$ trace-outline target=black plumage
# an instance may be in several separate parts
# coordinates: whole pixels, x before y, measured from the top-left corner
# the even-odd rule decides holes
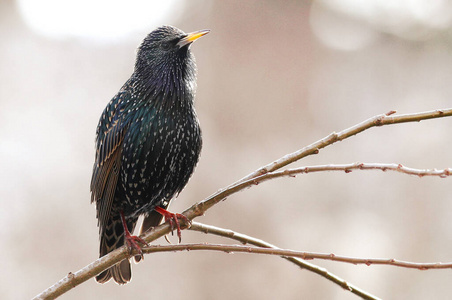
[[[161,223],[162,215],[153,210],[158,206],[165,209],[173,197],[177,196],[187,183],[198,161],[202,143],[200,127],[193,103],[196,85],[196,67],[194,58],[190,50],[190,43],[209,32],[205,30],[187,34],[176,28],[169,26],[163,26],[151,32],[144,40],[138,50],[134,72],[103,112],[97,128],[96,147],[96,155],[91,183],[91,201],[96,203],[97,213],[100,235],[100,257],[123,245],[130,236],[124,229],[121,217],[123,213],[128,230],[132,232],[140,215],[146,215],[140,233]],[[112,277],[119,284],[127,283],[131,278],[130,260],[125,260],[95,277],[97,281],[102,283],[106,282]]]

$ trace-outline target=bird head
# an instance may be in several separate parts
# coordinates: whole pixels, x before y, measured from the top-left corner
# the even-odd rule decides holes
[[[149,75],[162,76],[162,73],[167,73],[171,71],[175,68],[183,69],[188,65],[192,64],[194,69],[194,59],[191,54],[189,48],[192,43],[199,38],[209,33],[209,30],[202,30],[186,34],[182,31],[172,26],[162,26],[151,32],[144,40],[138,50],[136,65],[136,71]]]

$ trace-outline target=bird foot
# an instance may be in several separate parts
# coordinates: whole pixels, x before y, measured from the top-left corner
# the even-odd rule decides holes
[[[177,213],[173,213],[166,210],[161,207],[158,206],[153,209],[165,217],[165,222],[168,222],[170,225],[172,233],[173,236],[174,234],[174,229],[176,229],[178,238],[179,238],[179,244],[181,241],[181,228],[179,220],[182,219],[188,226],[188,228],[191,224],[191,221],[185,216],[181,214]]]
[[[125,236],[125,240],[127,245],[129,249],[136,250],[141,257],[143,259],[144,259],[143,252],[139,244],[145,245],[149,247],[150,246],[146,241],[141,238],[140,237],[131,235],[126,233]]]
[[[141,248],[139,244],[145,245],[149,247],[150,245],[143,239],[137,236],[131,235],[131,234],[128,229],[123,212],[122,213],[122,210],[120,214],[124,230],[124,237],[127,247],[128,245],[129,250],[136,250],[143,260],[144,258],[143,253]]]

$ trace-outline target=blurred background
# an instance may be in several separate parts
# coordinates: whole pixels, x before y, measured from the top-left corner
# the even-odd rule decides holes
[[[196,105],[203,132],[204,148],[196,172],[170,210],[179,212],[267,163],[307,145],[335,131],[343,130],[372,116],[394,110],[406,114],[452,106],[452,5],[447,1],[400,0],[236,1],[143,1],[110,1],[2,0],[0,4],[0,191],[0,254],[3,259],[0,275],[0,294],[3,299],[25,299],[33,297],[71,272],[77,271],[98,257],[98,231],[94,205],[90,204],[89,188],[94,154],[95,129],[102,110],[132,73],[137,47],[148,33],[161,24],[171,24],[187,32],[202,29],[211,29],[211,33],[192,45],[199,71]],[[420,178],[389,172],[356,171],[351,173],[319,173],[268,182],[233,196],[212,209],[198,221],[242,232],[286,248],[369,258],[378,257],[418,262],[452,262],[452,209],[451,178]],[[102,286],[91,280],[65,294],[62,299],[351,299],[357,297],[315,274],[302,270],[278,257],[193,251],[188,253],[161,253],[147,256],[143,263],[133,266],[133,282],[121,287],[111,282]],[[360,162],[400,163],[415,168],[452,168],[452,117],[421,122],[375,128],[322,150],[318,155],[304,159],[295,166]],[[382,298],[399,299],[440,299],[452,294],[450,270],[419,271],[386,266],[358,266],[320,261],[312,261],[351,283]],[[194,232],[183,231],[183,242],[231,242]]]

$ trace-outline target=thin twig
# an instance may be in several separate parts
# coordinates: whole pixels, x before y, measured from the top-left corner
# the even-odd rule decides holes
[[[285,171],[269,172],[251,180],[255,184],[274,178],[288,176],[294,176],[300,174],[305,174],[317,172],[334,171],[339,171],[349,173],[353,170],[371,170],[392,171],[398,172],[410,175],[414,175],[419,177],[430,176],[434,176],[442,178],[445,178],[452,175],[452,169],[448,168],[439,170],[437,169],[417,169],[404,166],[400,164],[370,163],[365,163],[355,162],[357,163],[343,164],[334,164],[324,165],[308,166],[297,168],[283,170]],[[244,182],[250,182],[249,180]]]
[[[301,268],[306,269],[327,279],[356,295],[364,299],[373,300],[379,299],[379,298],[349,283],[343,279],[325,269],[295,257],[281,256],[283,258],[293,263]],[[244,244],[249,244],[261,247],[268,248],[281,249],[274,245],[259,239],[240,233],[234,231],[200,223],[198,222],[192,222],[190,229],[196,231],[203,232],[207,234],[212,234],[236,240]]]
[[[250,182],[254,179],[267,173],[276,171],[287,165],[310,155],[319,153],[319,150],[340,141],[355,135],[373,127],[410,122],[418,122],[425,120],[452,116],[452,108],[451,108],[411,114],[396,115],[392,116],[396,111],[391,111],[385,114],[377,115],[349,128],[343,130],[338,133],[334,132],[324,138],[313,143],[299,150],[284,156],[265,166],[260,168],[225,188],[218,191],[201,202],[194,205],[183,213],[191,220],[196,217],[204,214],[206,210],[236,192],[248,187]]]
[[[209,244],[206,243],[202,244],[194,244],[150,245],[152,246],[142,248],[143,253],[165,252],[178,251],[208,250],[213,251],[219,251],[229,253],[237,253],[235,252],[261,254],[296,257],[306,260],[318,259],[334,261],[353,264],[355,265],[362,264],[369,266],[374,264],[379,265],[387,265],[420,270],[443,269],[452,269],[452,262],[443,263],[439,262],[429,263],[418,263],[398,260],[390,258],[360,258],[336,255],[332,253],[322,253],[298,251],[288,249],[272,248],[264,248],[239,245]]]
[[[281,171],[268,172],[264,174],[245,180],[241,180],[230,186],[226,189],[221,191],[194,205],[183,213],[187,218],[191,220],[196,217],[204,214],[209,208],[233,194],[271,179],[289,176],[293,177],[298,174],[303,174],[326,171],[341,171],[348,173],[354,170],[371,170],[394,171],[410,175],[415,175],[420,177],[427,176],[436,176],[442,178],[444,178],[452,175],[452,169],[448,168],[442,170],[430,169],[417,169],[404,166],[400,164],[361,163],[351,163],[353,164],[323,165],[303,167],[292,169],[288,169]]]
[[[452,116],[452,108],[448,108],[446,109],[439,109],[425,112],[408,114],[394,115],[395,111],[391,111],[385,114],[377,115],[366,120],[358,124],[341,131],[337,133],[333,132],[324,138],[313,143],[301,149],[286,155],[262,167],[239,180],[239,182],[247,180],[261,175],[270,172],[280,169],[285,166],[307,156],[314,154],[318,154],[319,150],[337,142],[353,136],[373,127],[410,122],[419,122],[423,120],[446,117]]]

